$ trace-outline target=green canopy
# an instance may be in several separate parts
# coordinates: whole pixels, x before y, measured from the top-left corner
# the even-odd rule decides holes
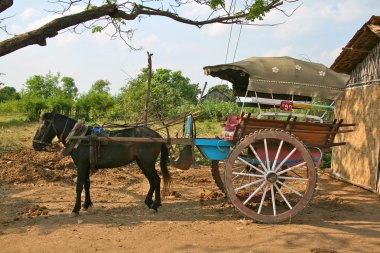
[[[332,99],[339,97],[344,92],[349,75],[337,73],[321,64],[304,61],[288,57],[252,57],[247,59],[233,63],[204,67],[205,74],[220,78],[231,82],[235,91],[254,91],[262,93],[284,94]]]

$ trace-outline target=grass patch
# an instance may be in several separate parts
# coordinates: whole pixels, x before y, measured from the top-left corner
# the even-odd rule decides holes
[[[32,145],[32,141],[35,133],[38,126],[38,122],[30,122],[26,121],[26,116],[23,114],[0,114],[0,152],[4,152],[20,150],[26,148],[30,148]]]
[[[2,124],[16,125],[20,123],[28,121],[27,120],[27,115],[22,113],[1,113],[0,116],[0,126],[4,125]]]
[[[32,141],[38,125],[37,121],[36,123],[26,123],[15,125],[5,125],[7,126],[1,125],[0,128],[0,152],[13,151],[19,150],[32,147]]]

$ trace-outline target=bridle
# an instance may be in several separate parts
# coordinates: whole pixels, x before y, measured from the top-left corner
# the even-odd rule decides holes
[[[49,122],[49,123],[42,136],[40,139],[37,139],[33,140],[33,143],[43,144],[47,146],[51,145],[51,143],[48,143],[44,141],[46,137],[46,136],[49,132],[52,126],[56,136],[58,136],[58,133],[56,128],[54,124],[55,114],[54,114],[52,118],[53,119],[45,119],[43,120]]]

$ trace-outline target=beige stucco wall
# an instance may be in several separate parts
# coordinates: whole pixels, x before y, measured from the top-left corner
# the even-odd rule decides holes
[[[336,118],[342,118],[347,123],[357,123],[356,131],[352,133],[341,134],[337,136],[335,142],[349,142],[344,146],[333,147],[333,154],[332,169],[334,174],[350,181],[356,184],[375,190],[377,167],[380,144],[380,84],[376,83],[366,87],[360,87],[347,90],[341,106],[339,101],[337,101],[335,115]]]

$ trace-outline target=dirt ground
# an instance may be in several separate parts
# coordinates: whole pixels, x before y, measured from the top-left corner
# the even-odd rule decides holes
[[[187,171],[171,170],[173,182],[171,195],[163,201],[163,205],[157,213],[151,213],[143,203],[148,187],[147,181],[134,164],[127,167],[99,171],[91,176],[91,189],[94,208],[74,218],[69,217],[74,202],[75,192],[75,167],[70,158],[63,158],[59,152],[36,152],[32,150],[24,150],[19,152],[0,154],[0,252],[192,252],[307,252],[322,253],[345,252],[380,252],[380,197],[357,187],[332,179],[325,173],[321,173],[316,192],[310,206],[288,223],[272,225],[256,223],[246,219],[226,200],[213,181],[209,167],[194,168]]]

